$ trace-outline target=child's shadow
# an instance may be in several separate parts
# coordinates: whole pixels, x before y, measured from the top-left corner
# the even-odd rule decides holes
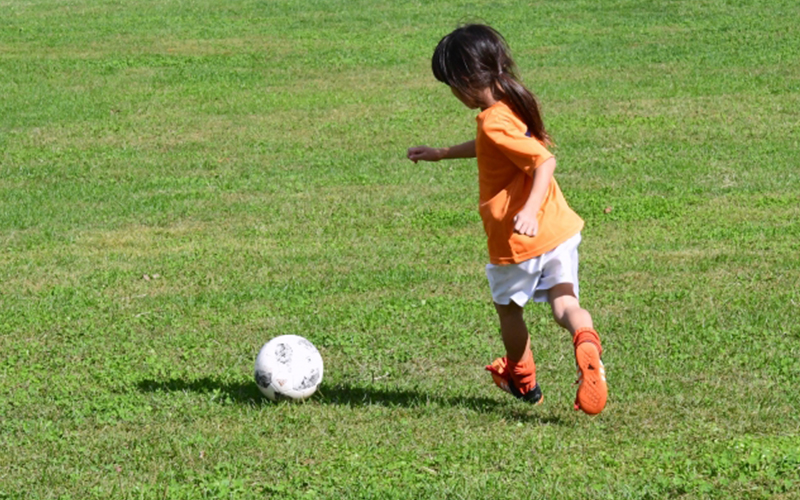
[[[373,406],[419,408],[433,404],[445,407],[458,407],[482,414],[497,414],[510,420],[547,424],[564,425],[565,423],[559,416],[551,414],[545,415],[539,410],[520,402],[510,400],[503,402],[485,397],[436,395],[426,392],[364,386],[353,386],[346,383],[340,383],[328,386],[323,383],[317,392],[310,398],[309,402],[320,404],[353,406]],[[165,381],[146,379],[137,383],[138,390],[144,392],[191,392],[210,395],[213,400],[251,406],[258,406],[272,403],[262,395],[254,382],[222,382],[209,377],[193,380],[173,379]]]

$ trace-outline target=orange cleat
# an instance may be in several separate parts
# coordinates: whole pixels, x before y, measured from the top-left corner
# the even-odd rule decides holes
[[[579,377],[577,382],[578,388],[575,403],[575,410],[580,410],[591,415],[599,414],[605,408],[608,392],[604,366],[600,358],[600,353],[596,344],[592,342],[584,342],[577,345],[575,349],[575,354]]]
[[[538,383],[534,383],[533,387],[524,393],[517,388],[511,376],[508,366],[508,362],[506,357],[494,359],[493,363],[486,366],[486,370],[491,373],[494,383],[502,390],[512,395],[517,398],[532,404],[537,405],[543,403],[543,395]]]

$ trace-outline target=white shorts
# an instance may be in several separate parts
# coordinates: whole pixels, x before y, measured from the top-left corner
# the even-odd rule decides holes
[[[501,265],[487,264],[486,271],[494,302],[501,305],[508,305],[511,300],[522,308],[531,298],[536,302],[547,302],[548,296],[548,290],[559,284],[568,283],[572,284],[574,293],[577,298],[579,292],[578,277],[578,246],[581,241],[581,234],[578,233],[554,249],[542,255],[517,264]]]

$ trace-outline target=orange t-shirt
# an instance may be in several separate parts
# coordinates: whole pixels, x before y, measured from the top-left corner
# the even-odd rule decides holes
[[[514,218],[521,210],[529,197],[533,183],[533,171],[553,156],[538,139],[526,136],[527,126],[504,101],[500,101],[481,112],[477,117],[476,153],[479,173],[479,210],[487,236],[490,262],[499,265],[523,262],[552,250],[583,229],[584,222],[568,205],[555,179],[552,179],[537,216],[539,230],[534,238],[514,232]]]

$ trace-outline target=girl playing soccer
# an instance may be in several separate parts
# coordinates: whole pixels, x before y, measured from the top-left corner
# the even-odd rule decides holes
[[[432,57],[432,69],[436,79],[448,85],[455,96],[470,109],[480,108],[476,139],[457,145],[438,149],[422,146],[409,148],[407,154],[410,161],[436,161],[449,158],[478,158],[479,210],[488,239],[489,261],[486,271],[499,320],[506,355],[487,366],[496,385],[518,398],[536,404],[542,401],[522,308],[530,300],[549,303],[556,322],[572,334],[579,377],[575,408],[590,414],[600,413],[606,404],[607,392],[600,339],[594,328],[591,315],[578,304],[578,252],[583,221],[568,205],[553,175],[556,165],[555,157],[544,147],[551,144],[543,123],[536,98],[520,82],[504,38],[491,27],[474,24],[458,28],[440,41]]]

